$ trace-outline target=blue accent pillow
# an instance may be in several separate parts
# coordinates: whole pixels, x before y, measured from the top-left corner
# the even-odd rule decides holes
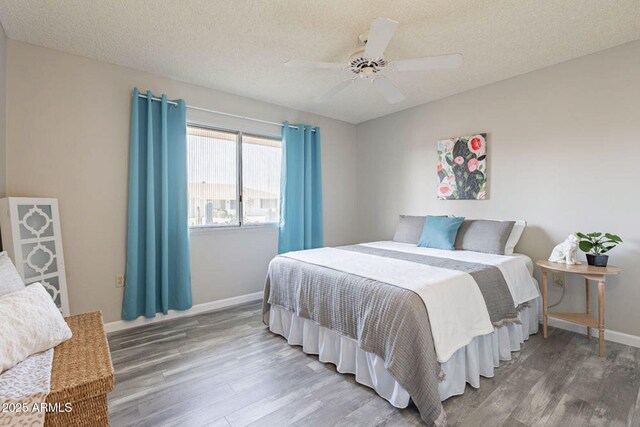
[[[417,246],[449,250],[455,250],[455,242],[458,231],[464,221],[464,217],[455,217],[427,216],[424,225],[422,233]]]

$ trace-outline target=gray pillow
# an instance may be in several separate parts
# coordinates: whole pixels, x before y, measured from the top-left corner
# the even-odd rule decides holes
[[[8,255],[7,252],[0,252],[0,296],[24,289],[25,285]]]
[[[395,242],[406,243],[417,245],[423,230],[426,216],[415,216],[399,215],[399,221],[396,227],[395,233],[392,240]]]
[[[461,226],[457,234],[455,246],[456,250],[467,250],[471,251],[504,255],[506,243],[516,221],[469,220],[465,220]]]

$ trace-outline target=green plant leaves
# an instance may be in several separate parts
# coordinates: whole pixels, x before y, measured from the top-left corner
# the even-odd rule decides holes
[[[594,246],[590,241],[584,240],[579,242],[579,248],[584,252],[588,252],[592,250]]]
[[[620,243],[622,243],[622,239],[618,236],[610,233],[604,233],[598,232],[594,232],[586,234],[580,232],[576,232],[576,236],[580,237],[579,248],[584,252],[590,252],[593,254],[597,255],[605,253],[616,247]]]
[[[605,237],[617,243],[622,243],[622,239],[618,236],[610,233],[605,233]]]

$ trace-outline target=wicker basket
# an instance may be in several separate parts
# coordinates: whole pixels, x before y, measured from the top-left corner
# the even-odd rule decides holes
[[[109,426],[107,395],[114,387],[114,373],[107,340],[103,325],[101,312],[94,312],[65,318],[73,333],[73,337],[55,348],[51,376],[51,390],[46,400],[47,405],[57,407],[61,410],[46,413],[45,426],[58,427]],[[69,412],[64,410],[66,404],[72,405]]]

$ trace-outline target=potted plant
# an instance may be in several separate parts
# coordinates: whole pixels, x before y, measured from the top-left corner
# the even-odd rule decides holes
[[[592,266],[607,267],[608,255],[604,255],[623,241],[619,236],[609,233],[594,232],[586,234],[579,232],[575,234],[580,238],[579,245],[580,250],[586,253],[587,263]]]

